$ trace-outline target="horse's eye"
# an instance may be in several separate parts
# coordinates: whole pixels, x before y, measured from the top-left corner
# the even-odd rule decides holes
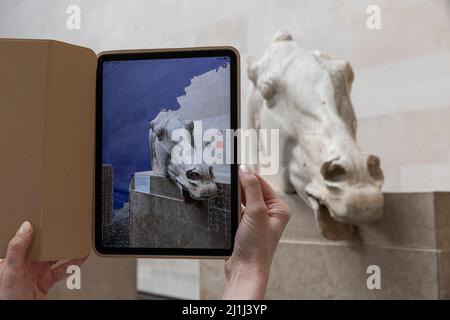
[[[160,127],[159,127],[155,129],[155,134],[159,141],[161,141],[163,137],[164,129]]]
[[[192,169],[186,172],[186,177],[189,179],[194,180],[198,180],[200,176],[198,172],[197,172]]]
[[[261,82],[258,86],[258,88],[261,94],[266,101],[269,101],[275,96],[276,92],[276,84],[274,78],[271,78],[270,76],[270,78]]]

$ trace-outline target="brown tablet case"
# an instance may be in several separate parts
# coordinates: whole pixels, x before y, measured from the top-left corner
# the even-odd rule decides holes
[[[94,188],[96,77],[98,57],[91,49],[52,40],[0,39],[0,222],[0,258],[5,258],[8,244],[24,220],[28,220],[34,225],[34,239],[28,255],[33,260],[52,260],[70,258],[79,258],[87,256],[93,246]],[[150,50],[129,50],[125,52],[147,52]],[[160,53],[175,49],[158,49]],[[176,256],[188,258],[193,256]]]
[[[33,224],[35,231],[34,240],[29,253],[31,258],[44,260],[83,257],[89,253],[92,241],[91,228],[93,211],[95,120],[95,89],[97,57],[90,49],[49,40],[30,40],[0,39],[0,228],[0,258],[5,256],[8,243],[24,220],[28,220]]]

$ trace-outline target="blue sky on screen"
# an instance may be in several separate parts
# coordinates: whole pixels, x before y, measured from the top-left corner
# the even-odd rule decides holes
[[[185,94],[185,88],[189,86],[192,78],[212,70],[219,68],[224,61],[225,57],[203,57],[195,58],[144,60],[112,61],[103,62],[103,131],[102,164],[113,164],[114,176],[114,208],[121,208],[124,202],[128,202],[128,189],[130,181],[134,172],[151,170],[149,142],[148,138],[149,122],[164,108],[175,110],[180,107],[176,98]]]

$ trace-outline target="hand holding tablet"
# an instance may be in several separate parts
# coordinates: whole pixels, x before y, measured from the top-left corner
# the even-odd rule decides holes
[[[240,174],[240,180],[242,185],[247,214],[243,215],[243,220],[238,229],[236,243],[232,255],[226,262],[225,268],[227,281],[224,295],[225,299],[260,299],[264,298],[272,258],[284,228],[289,219],[289,209],[277,196],[266,182],[260,177],[244,167]],[[24,222],[13,239],[6,260],[0,260],[0,299],[34,299],[45,298],[48,290],[57,282],[67,276],[66,267],[73,264],[80,265],[85,259],[73,260],[54,267],[50,261],[45,261],[29,263],[29,259],[27,251],[33,237],[33,229],[29,222]],[[27,276],[32,273],[37,274],[37,278],[31,278]]]
[[[242,201],[245,208],[237,231],[235,245],[232,255],[225,263],[225,269],[227,282],[224,295],[225,299],[263,299],[266,290],[272,259],[282,234],[290,216],[290,209],[278,196],[267,182],[244,165],[240,165],[239,179],[242,189]]]
[[[2,100],[4,106],[15,105],[15,107],[0,109],[6,132],[13,131],[23,140],[3,139],[0,144],[11,152],[3,160],[5,185],[16,187],[2,194],[0,216],[2,230],[0,242],[3,257],[11,258],[6,247],[10,240],[22,237],[26,244],[19,253],[23,261],[39,260],[33,266],[48,265],[45,272],[58,273],[50,265],[51,260],[84,257],[92,245],[89,234],[94,219],[93,248],[102,255],[129,255],[143,257],[227,257],[233,255],[227,262],[228,283],[226,297],[236,297],[233,292],[237,290],[248,297],[259,297],[263,295],[273,254],[288,218],[287,208],[260,177],[248,172],[241,173],[241,182],[244,187],[244,205],[248,206],[235,246],[235,237],[240,215],[240,188],[238,180],[237,149],[233,130],[239,129],[239,55],[233,48],[226,47],[138,51],[106,52],[97,57],[91,50],[54,41],[38,40],[1,40],[2,60],[9,79]],[[22,233],[16,234],[17,226],[25,220],[32,221],[32,237],[24,238]],[[95,211],[91,216],[92,180],[95,161]],[[8,275],[15,278],[16,287],[28,281],[17,277],[21,268],[15,268]],[[36,197],[20,197],[25,185],[29,191],[25,195],[41,195],[41,201]],[[252,279],[256,281],[242,292],[239,285]],[[31,172],[42,172],[34,180],[30,183]],[[17,90],[18,86],[30,94],[24,97]],[[42,55],[43,60],[30,59],[28,53],[34,56]],[[3,277],[0,289],[7,284],[8,277]],[[10,202],[16,195],[23,201]],[[41,88],[34,85],[38,80],[44,84]],[[92,152],[95,135],[95,160]],[[24,118],[24,112],[35,115]],[[70,69],[65,63],[72,60]],[[4,270],[6,260],[0,262]]]
[[[239,56],[235,49],[227,47],[106,52],[96,56],[92,50],[51,40],[0,39],[0,62],[4,78],[0,100],[0,138],[0,148],[8,151],[0,160],[0,169],[5,188],[0,193],[0,256],[5,257],[8,241],[13,237],[19,224],[28,219],[35,228],[35,238],[30,249],[30,258],[37,260],[48,260],[83,257],[94,247],[99,254],[145,256],[212,256],[221,257],[230,256],[239,217],[239,196],[237,180],[236,147],[232,130],[239,128]]]
[[[0,261],[0,300],[36,300],[45,299],[49,290],[58,282],[69,276],[67,270],[69,266],[79,266],[84,263],[85,259],[80,259],[72,260],[56,265],[54,261],[30,261],[28,252],[33,240],[34,234],[34,229],[30,222],[26,221],[21,224],[14,236],[9,243],[6,258]]]

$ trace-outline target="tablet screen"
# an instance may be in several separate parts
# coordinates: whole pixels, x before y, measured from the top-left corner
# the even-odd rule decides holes
[[[236,56],[231,50],[217,50],[156,52],[102,55],[99,60],[97,120],[96,203],[96,249],[101,253],[111,254],[202,255],[228,255],[231,251],[237,220],[237,195],[233,129],[237,128],[236,74]]]

